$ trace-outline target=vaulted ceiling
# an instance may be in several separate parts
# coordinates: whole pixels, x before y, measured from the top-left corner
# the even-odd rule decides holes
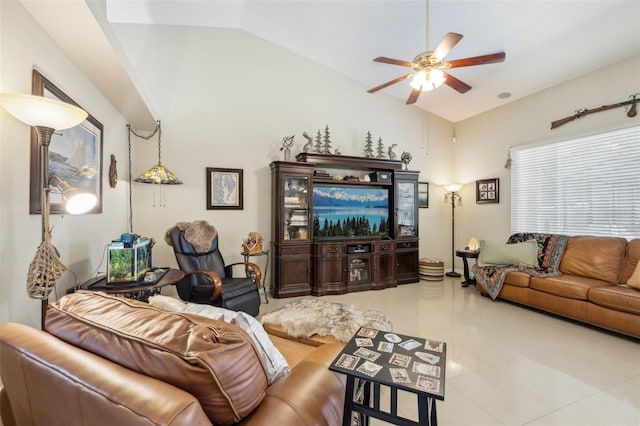
[[[410,72],[407,68],[372,62],[373,57],[382,56],[411,61],[416,54],[434,49],[448,31],[465,35],[445,59],[449,60],[505,51],[506,62],[450,70],[452,75],[473,87],[468,93],[461,94],[446,86],[421,95],[417,103],[406,108],[422,108],[453,122],[467,118],[633,56],[640,54],[640,0],[603,0],[537,1],[434,0],[430,1],[428,26],[426,0],[367,0],[341,1],[319,0],[258,1],[178,0],[146,0],[136,1],[107,0],[103,17],[96,16],[107,34],[109,23],[239,28],[363,83],[363,91]],[[409,81],[404,81],[367,96],[394,96],[405,100],[410,92]],[[639,90],[640,82],[630,82],[630,93]],[[23,0],[26,8],[28,4],[40,3]],[[90,6],[95,16],[97,7]]]

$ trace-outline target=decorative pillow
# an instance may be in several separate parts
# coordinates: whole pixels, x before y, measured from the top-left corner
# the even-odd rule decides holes
[[[167,312],[145,303],[96,292],[80,291],[63,297],[49,306],[45,319],[45,330],[69,343],[138,372],[158,379],[187,391],[197,399],[214,425],[230,425],[238,422],[253,411],[263,400],[267,386],[267,377],[258,352],[250,337],[237,326],[195,315]]]
[[[640,289],[640,262],[638,262],[634,271],[629,279],[628,279],[626,284],[631,287],[638,289]]]
[[[187,303],[172,297],[157,295],[149,298],[149,303],[154,306],[165,310],[199,315],[237,325],[245,331],[252,339],[255,345],[259,351],[269,379],[270,385],[291,371],[286,360],[274,345],[268,336],[263,327],[255,318],[243,312],[237,312],[209,305],[191,303]]]
[[[529,240],[521,243],[511,244],[507,244],[497,243],[486,240],[480,240],[480,253],[478,259],[478,266],[501,265],[507,265],[524,264],[533,266],[537,268],[539,266],[538,259],[538,246],[536,240]]]

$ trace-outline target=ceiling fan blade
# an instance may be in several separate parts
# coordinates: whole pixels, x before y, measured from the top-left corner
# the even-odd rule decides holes
[[[410,62],[384,57],[378,57],[374,59],[373,60],[373,61],[378,62],[408,67],[412,67],[413,66],[412,62]]]
[[[406,102],[407,105],[412,104],[414,104],[417,100],[421,92],[421,90],[416,89],[412,89],[412,90]]]
[[[442,60],[450,51],[463,37],[463,35],[456,33],[450,33],[452,32],[446,34],[445,38],[444,38],[433,52],[431,56],[438,59],[438,60]]]
[[[471,66],[503,62],[505,59],[506,55],[503,51],[499,53],[497,53],[479,56],[459,59],[448,61],[446,62],[451,65],[451,68],[457,68]]]
[[[445,84],[452,88],[460,93],[465,93],[471,89],[472,87],[458,79],[447,73],[444,73],[445,77],[446,77]]]
[[[366,91],[369,93],[373,93],[379,90],[384,88],[402,81],[406,79],[412,75],[412,73],[407,74],[392,80],[375,87],[368,90]]]

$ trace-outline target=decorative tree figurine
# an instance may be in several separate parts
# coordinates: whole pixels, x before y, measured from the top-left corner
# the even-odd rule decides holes
[[[321,133],[319,129],[317,132],[316,138],[315,136],[314,152],[319,153],[323,152],[322,151],[321,137]]]
[[[330,133],[328,127],[329,126],[326,126],[324,132],[323,140],[324,144],[323,149],[323,153],[327,154],[331,154],[331,146]]]
[[[385,157],[384,146],[380,137],[377,144],[377,146],[376,150],[377,154],[376,159],[384,159]]]
[[[367,134],[365,141],[364,156],[367,158],[372,158],[374,157],[373,152],[373,142],[372,137],[370,131],[368,131]]]

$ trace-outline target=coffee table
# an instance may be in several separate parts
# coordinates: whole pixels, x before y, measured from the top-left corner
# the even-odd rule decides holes
[[[350,426],[352,413],[357,412],[368,426],[369,416],[397,425],[437,425],[436,400],[444,400],[446,356],[446,343],[439,341],[377,330],[369,328],[360,328],[333,362],[328,369],[347,375],[347,380],[344,407],[343,426]],[[409,392],[417,395],[419,417],[418,422],[399,416],[397,412],[397,398],[398,390]],[[390,408],[389,413],[380,409],[380,386],[387,386],[390,390]],[[373,390],[373,400],[371,400],[371,390]]]

